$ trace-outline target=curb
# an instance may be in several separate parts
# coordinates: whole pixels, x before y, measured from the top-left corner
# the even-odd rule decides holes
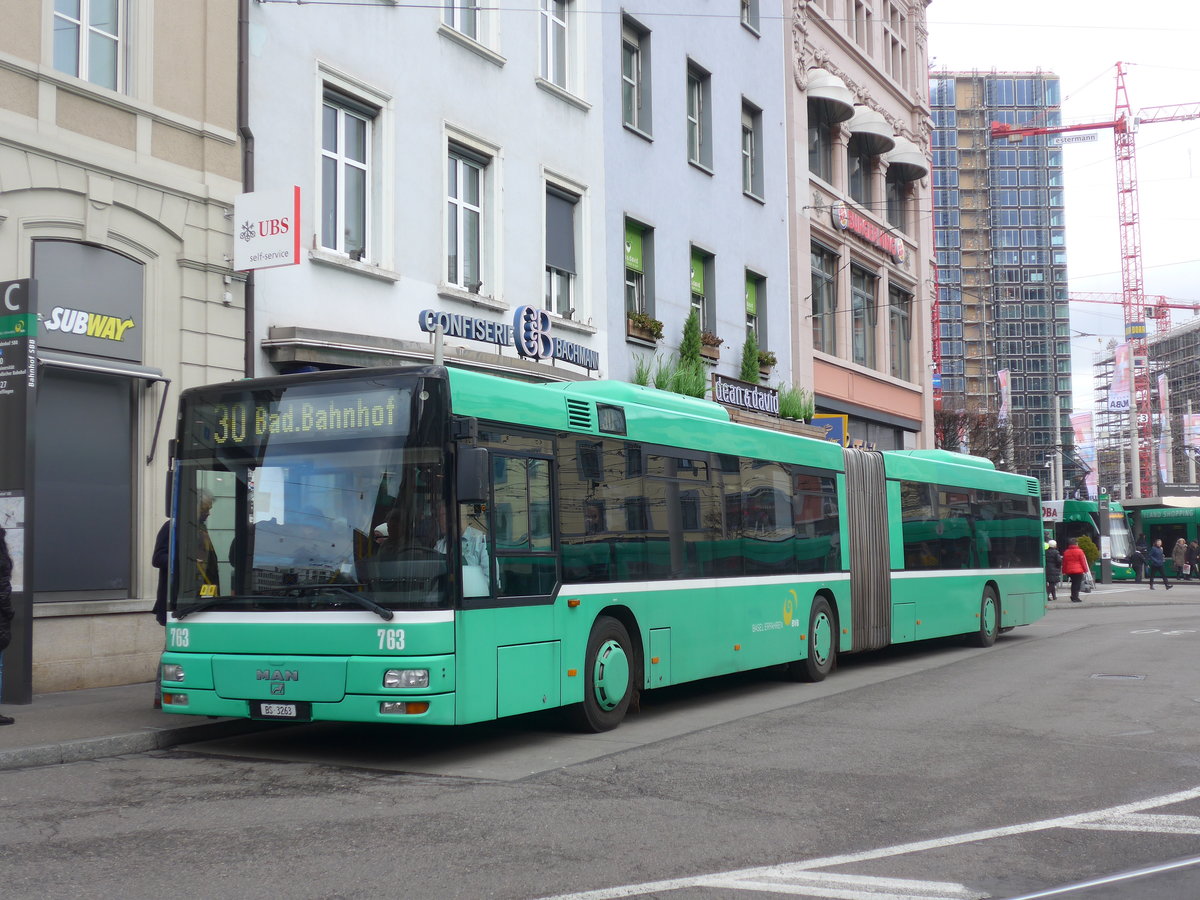
[[[215,722],[84,739],[0,751],[0,771],[62,764],[170,748],[180,744],[229,737],[262,729],[262,723],[239,720],[224,720]]]

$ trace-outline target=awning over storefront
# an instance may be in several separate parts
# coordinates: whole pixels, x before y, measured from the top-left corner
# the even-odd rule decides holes
[[[891,127],[880,113],[863,106],[856,106],[854,115],[849,121],[847,126],[853,137],[859,141],[871,155],[876,156],[888,153],[896,146],[896,139],[893,135]]]
[[[130,378],[151,383],[160,382],[164,386],[149,452],[146,458],[146,465],[153,463],[171,380],[163,375],[161,370],[129,362],[39,349],[38,360],[40,365],[105,375]]]
[[[809,103],[819,106],[825,122],[832,124],[842,122],[851,118],[855,111],[853,95],[841,79],[827,70],[820,68],[810,69],[807,96]]]
[[[889,176],[895,180],[906,181],[915,181],[928,175],[930,170],[928,161],[924,153],[912,142],[902,137],[895,137],[896,146],[884,156],[889,166]]]

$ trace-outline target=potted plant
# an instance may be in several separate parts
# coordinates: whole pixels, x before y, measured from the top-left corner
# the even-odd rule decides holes
[[[723,341],[720,337],[709,331],[701,332],[700,339],[700,353],[703,358],[715,362],[719,360],[720,354],[720,347]]]
[[[769,350],[759,350],[757,355],[758,361],[758,367],[760,375],[764,377],[769,376],[772,369],[777,363],[777,358],[775,353]]]
[[[627,312],[627,336],[653,343],[658,341],[663,336],[663,323],[644,312]]]
[[[779,388],[779,414],[781,418],[810,422],[815,410],[814,400],[812,392],[802,387],[789,386]]]

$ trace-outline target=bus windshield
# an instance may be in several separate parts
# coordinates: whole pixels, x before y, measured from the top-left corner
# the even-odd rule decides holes
[[[1109,510],[1109,530],[1111,545],[1111,558],[1124,563],[1128,563],[1132,557],[1133,545],[1132,535],[1128,523],[1127,517],[1123,510]]]
[[[182,414],[187,425],[179,455],[177,514],[173,551],[176,619],[204,609],[273,611],[365,609],[390,619],[392,609],[439,608],[452,603],[451,558],[456,545],[447,539],[446,411],[440,382],[412,377],[387,383],[315,382],[266,392],[185,397]]]

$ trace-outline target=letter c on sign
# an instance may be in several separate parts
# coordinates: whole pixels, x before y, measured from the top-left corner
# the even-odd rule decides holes
[[[4,303],[6,308],[12,311],[19,311],[20,307],[16,303],[11,300],[11,295],[16,291],[19,286],[18,284],[10,284],[5,292],[4,299]]]

